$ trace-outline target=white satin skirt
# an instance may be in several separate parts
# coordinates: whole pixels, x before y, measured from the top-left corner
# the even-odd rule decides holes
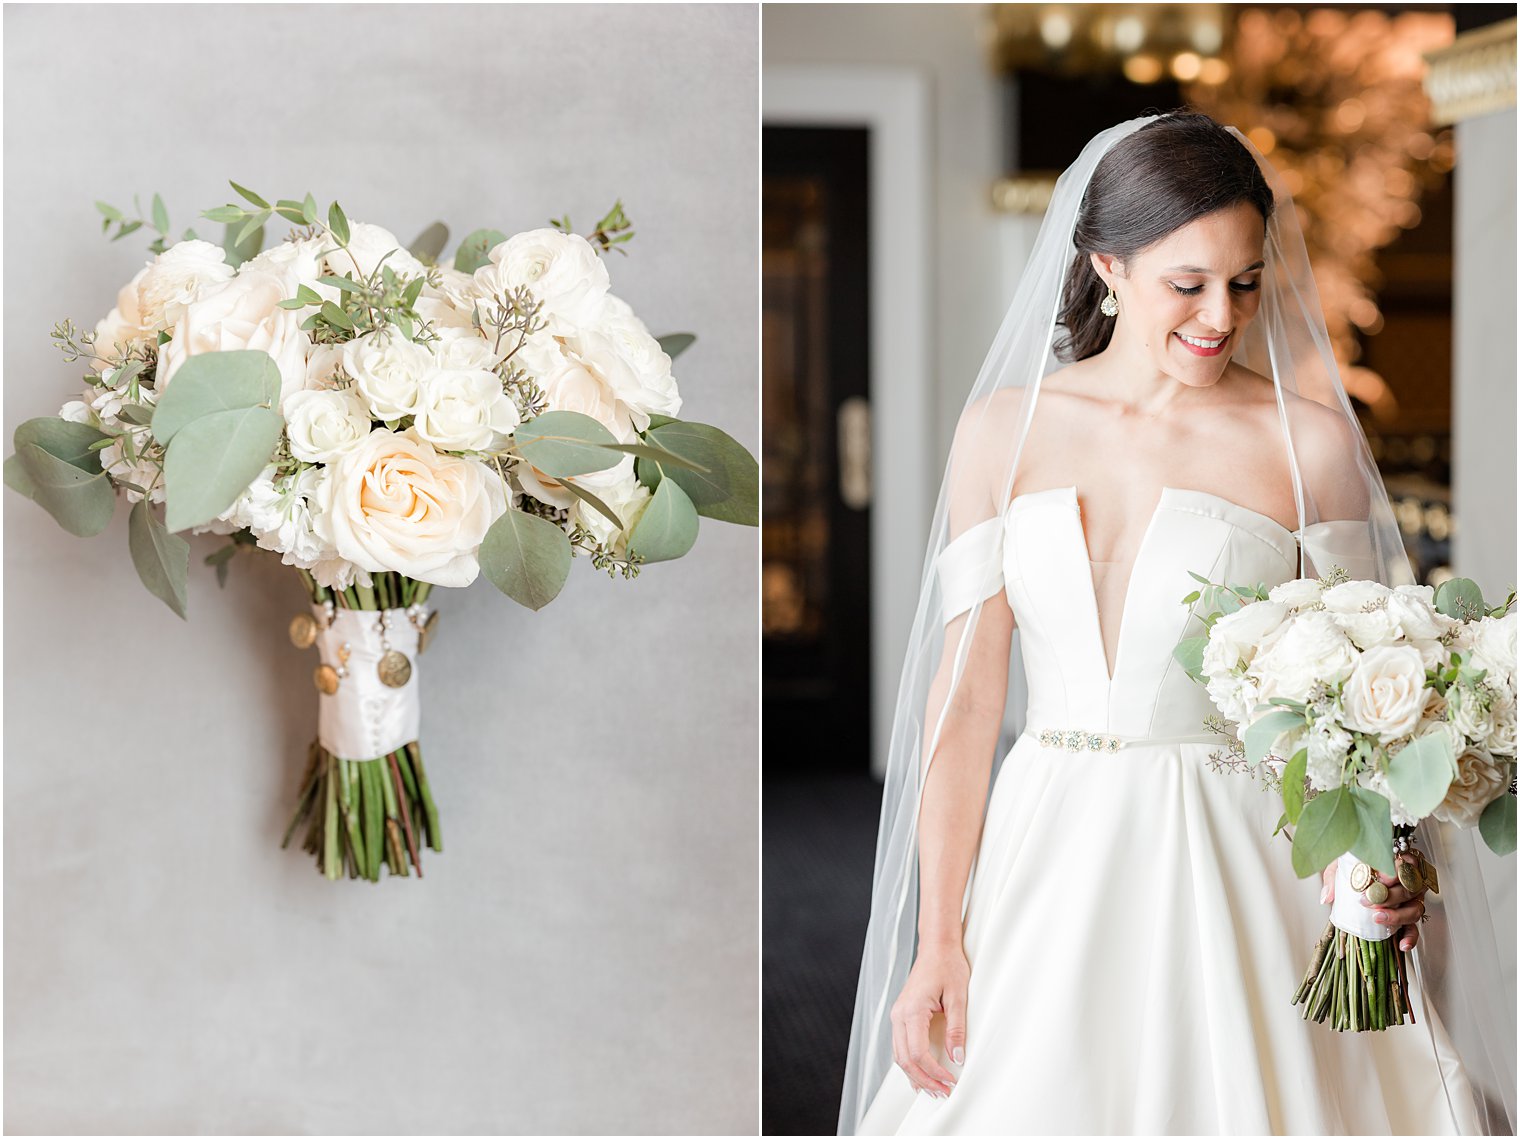
[[[916,1092],[894,1065],[860,1125],[862,1134],[1444,1134],[1480,1132],[1466,1075],[1435,1010],[1428,1009],[1411,974],[1409,991],[1418,1021],[1378,1032],[1338,1033],[1304,1019],[1291,1001],[1328,917],[1318,876],[1299,880],[1291,869],[1287,836],[1270,837],[1281,803],[1247,774],[1210,770],[1211,744],[1144,744],[1111,754],[1071,753],[1043,747],[1027,732],[1007,757],[993,788],[969,897],[965,943],[971,967],[964,1067],[951,1066],[938,1039],[935,1052],[959,1081],[944,1101]]]

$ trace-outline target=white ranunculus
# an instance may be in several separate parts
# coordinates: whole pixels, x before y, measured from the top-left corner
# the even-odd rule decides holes
[[[1316,681],[1333,685],[1349,675],[1357,657],[1355,648],[1331,615],[1320,609],[1297,613],[1278,631],[1271,643],[1261,650],[1253,660],[1249,670],[1261,680],[1261,698],[1283,697],[1299,701],[1306,700]]]
[[[236,270],[226,263],[226,254],[222,248],[207,241],[191,240],[177,243],[158,255],[137,278],[137,308],[139,324],[156,332],[177,324],[188,306],[232,279]]]
[[[557,330],[574,330],[597,324],[610,283],[606,268],[594,246],[583,237],[548,228],[519,233],[489,250],[490,263],[477,269],[474,275],[475,291],[483,298],[493,298],[525,285],[542,305],[541,314]]]
[[[346,249],[332,249],[325,258],[329,272],[359,280],[367,279],[382,263],[393,270],[398,276],[409,278],[424,276],[427,269],[402,246],[393,233],[377,225],[361,222],[351,222],[349,242]],[[336,243],[330,239],[326,243],[329,248]]]
[[[266,273],[283,281],[288,299],[294,297],[299,286],[304,285],[336,303],[342,295],[334,286],[317,283],[323,271],[321,252],[325,245],[318,237],[281,242],[255,256],[242,267],[243,272],[254,271]]]
[[[240,350],[261,350],[273,357],[282,379],[281,403],[285,396],[306,386],[308,335],[299,328],[302,319],[298,312],[277,307],[286,298],[280,278],[253,271],[241,273],[186,307],[173,330],[172,339],[161,348],[155,386],[162,390],[187,358],[204,353]]]
[[[369,434],[372,426],[370,411],[362,398],[351,389],[308,390],[291,393],[282,406],[291,452],[296,458],[308,463],[328,463],[356,448]]]
[[[316,492],[316,526],[318,535],[343,558],[370,572],[393,571],[440,586],[463,587],[479,575],[477,552],[487,530],[508,506],[497,476],[475,460],[441,454],[412,430],[401,434],[375,429],[360,446],[329,466]]]
[[[1295,610],[1311,605],[1320,600],[1323,590],[1321,583],[1315,578],[1295,578],[1280,583],[1269,590],[1268,595],[1269,600]]]
[[[414,426],[418,434],[441,450],[462,451],[484,451],[498,449],[521,421],[516,404],[505,394],[500,378],[489,370],[435,371],[422,382]]]
[[[441,265],[434,268],[441,283],[436,287],[430,284],[424,287],[414,307],[420,317],[432,323],[436,331],[441,334],[448,330],[463,330],[479,337],[473,326],[472,315],[478,300],[472,275]]]
[[[416,414],[423,381],[437,372],[437,361],[428,347],[408,340],[396,329],[383,329],[349,341],[343,350],[343,367],[353,379],[377,419],[395,422],[404,416]]]
[[[1503,618],[1495,618],[1486,616],[1478,620],[1474,629],[1471,662],[1474,667],[1487,670],[1486,682],[1496,686],[1507,684],[1513,687],[1516,670],[1516,638],[1517,614],[1512,608]]]
[[[642,515],[652,497],[650,490],[631,476],[608,488],[603,488],[595,492],[597,497],[622,520],[622,527],[618,528],[599,511],[585,503],[578,501],[571,517],[583,526],[595,540],[620,557],[626,555],[626,539]],[[575,480],[579,484],[584,480],[584,476]]]
[[[1501,794],[1507,793],[1509,779],[1507,766],[1496,763],[1493,756],[1485,749],[1478,747],[1468,747],[1456,757],[1456,774],[1443,801],[1431,812],[1434,817],[1462,828],[1470,828],[1477,825],[1484,809]]]
[[[1375,736],[1380,742],[1387,743],[1413,730],[1429,700],[1432,691],[1426,687],[1424,667],[1418,651],[1407,645],[1386,645],[1369,649],[1361,655],[1346,682],[1342,694],[1344,721],[1348,727]]]
[[[1455,624],[1454,620],[1434,609],[1432,587],[1406,584],[1395,587],[1387,596],[1386,603],[1389,616],[1403,636],[1412,642],[1437,640]]]
[[[113,362],[121,360],[126,350],[135,344],[152,341],[156,335],[156,330],[145,325],[141,317],[138,300],[138,286],[149,271],[145,266],[118,293],[115,307],[96,325],[94,347],[96,355]]]
[[[1325,590],[1321,597],[1326,611],[1330,613],[1359,648],[1368,649],[1392,643],[1397,638],[1399,630],[1395,618],[1389,613],[1386,603],[1392,591],[1386,586],[1375,581],[1351,580]]]
[[[1485,740],[1493,730],[1493,718],[1483,699],[1475,689],[1462,682],[1448,688],[1446,694],[1446,720],[1459,734],[1476,743]]]
[[[639,374],[611,336],[595,331],[584,331],[564,338],[562,351],[595,378],[612,396],[618,406],[638,430],[647,429],[650,414],[670,414],[681,406],[668,371],[662,376]]]
[[[1322,792],[1342,786],[1343,763],[1353,743],[1352,736],[1328,715],[1315,720],[1305,739],[1306,751],[1306,773],[1311,785]]]
[[[672,372],[672,361],[630,306],[616,296],[608,294],[603,310],[600,331],[606,335],[638,382],[637,390],[622,397],[636,412],[674,417],[680,412],[681,400]]]
[[[1261,642],[1281,625],[1288,615],[1288,608],[1282,603],[1267,600],[1253,602],[1219,618],[1210,629],[1202,666],[1203,675],[1211,677],[1251,664]]]

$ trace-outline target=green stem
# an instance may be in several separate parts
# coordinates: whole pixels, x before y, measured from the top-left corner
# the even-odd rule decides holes
[[[359,603],[357,607],[369,610],[377,609],[376,602],[373,588],[369,586],[358,585],[354,587]]]
[[[406,750],[411,760],[411,765],[415,774],[426,818],[430,847],[437,852],[442,852],[441,830],[439,826],[439,816],[431,794],[429,784],[423,763],[419,740],[406,745]]]
[[[340,868],[337,796],[336,780],[333,773],[333,756],[324,750],[325,779],[327,783],[323,834],[323,866],[325,875],[331,880],[336,880],[340,875]]]

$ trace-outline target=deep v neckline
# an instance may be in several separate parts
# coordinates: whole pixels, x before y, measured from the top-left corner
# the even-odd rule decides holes
[[[1150,546],[1157,520],[1169,498],[1190,495],[1201,497],[1266,526],[1277,538],[1297,547],[1300,532],[1290,530],[1272,517],[1208,492],[1163,486],[1152,509],[1131,563],[1122,597],[1112,670],[1110,670],[1089,544],[1082,518],[1082,508],[1077,486],[1069,485],[1013,495],[1004,513],[1004,523],[1020,501],[1048,495],[1063,495],[1069,499],[1072,510],[1068,516],[1074,526],[1086,573],[1086,599],[1094,630],[1098,673],[1104,677],[1107,688],[1111,690],[1122,666],[1135,579]]]

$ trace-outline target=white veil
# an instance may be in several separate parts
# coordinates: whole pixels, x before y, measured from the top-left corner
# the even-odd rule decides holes
[[[1005,511],[1043,378],[1061,366],[1054,353],[1065,280],[1077,254],[1073,235],[1089,181],[1104,154],[1162,116],[1145,116],[1115,125],[1094,137],[1059,180],[1006,316],[979,372],[958,426],[931,525],[918,602],[898,693],[885,780],[871,903],[841,1104],[839,1133],[853,1135],[892,1064],[890,1011],[915,959],[918,916],[918,814],[922,787],[954,712],[986,597],[996,594],[966,573]],[[1338,563],[1352,576],[1397,585],[1413,579],[1387,493],[1339,378],[1294,204],[1274,169],[1239,131],[1228,128],[1254,158],[1272,191],[1275,207],[1267,228],[1259,310],[1234,352],[1235,361],[1273,380],[1285,453],[1282,478],[1291,480],[1299,520],[1301,577]],[[1440,1011],[1475,1085],[1487,1092],[1475,1107],[1489,1134],[1513,1132],[1515,1059],[1513,1002],[1494,1000],[1500,980],[1494,931],[1474,852],[1472,832],[1421,824],[1421,845],[1441,871],[1441,894],[1426,896],[1430,914],[1414,953],[1417,975]],[[1027,689],[1015,629],[1004,720],[1018,734]],[[1011,739],[999,740],[994,760],[1005,754]]]

